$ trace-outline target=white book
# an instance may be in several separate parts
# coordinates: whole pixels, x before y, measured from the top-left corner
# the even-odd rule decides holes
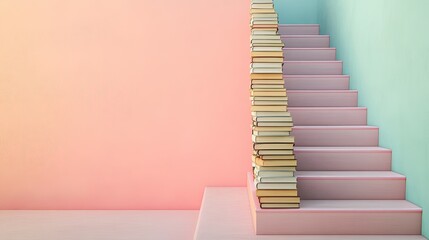
[[[262,111],[260,112],[251,112],[252,116],[259,117],[286,117],[291,116],[290,113],[291,112],[266,112]]]
[[[281,39],[280,35],[274,34],[252,34],[250,37],[251,42],[253,40],[280,40],[281,42]]]
[[[278,18],[278,14],[276,13],[255,13],[250,16],[253,18]]]
[[[274,190],[278,189],[287,190],[292,190],[297,189],[297,184],[295,183],[259,183],[255,181],[256,188],[259,189],[263,189]]]
[[[251,3],[273,3],[273,0],[251,0]]]
[[[252,3],[251,6],[252,9],[273,9],[274,7],[273,3]]]
[[[258,176],[256,179],[257,182],[260,183],[297,183],[296,177],[264,177]]]
[[[252,133],[252,135],[259,136],[290,136],[290,132],[288,131],[271,131],[273,132],[267,131],[257,131],[253,130]]]
[[[280,68],[281,69],[275,68],[251,68],[250,73],[282,73],[283,70]]]
[[[260,52],[281,52],[283,51],[283,47],[263,47],[257,46],[259,47],[253,47],[252,46],[251,51]]]
[[[283,64],[284,63],[253,63],[252,62],[251,67],[258,68],[282,68]]]
[[[277,34],[277,30],[271,30],[263,29],[265,30],[259,29],[252,29],[252,34],[255,35],[275,35]]]

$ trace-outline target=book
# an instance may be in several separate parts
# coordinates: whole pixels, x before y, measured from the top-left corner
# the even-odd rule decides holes
[[[255,105],[251,106],[251,111],[287,111],[287,107],[285,106],[253,106]]]
[[[269,13],[276,13],[274,9],[272,8],[265,8],[267,9],[261,8],[252,8],[250,11],[251,14],[255,14],[256,12],[256,14]]]
[[[282,69],[283,65],[283,63],[251,63],[250,66],[252,68],[273,68]]]
[[[254,39],[252,40],[251,38],[251,45],[256,44],[282,44],[284,47],[283,41],[282,43],[281,39]]]
[[[300,197],[260,197],[259,199],[260,203],[300,203]]]
[[[256,91],[253,89],[252,88],[251,95],[252,96],[286,96],[286,91]],[[266,111],[268,110],[264,110],[259,109],[257,110],[254,111]]]
[[[291,112],[275,112],[277,113],[269,112],[265,112],[262,111],[258,112],[253,112],[250,114],[254,117],[287,117],[291,116],[290,113]],[[259,98],[261,97],[257,96],[255,96]]]
[[[256,170],[255,168],[254,173],[255,175],[259,177],[257,178],[265,178],[259,181],[261,181],[265,180],[269,181],[272,179],[264,179],[267,178],[280,178],[276,180],[289,178],[294,177],[294,172],[292,171],[268,171]],[[275,179],[274,181],[276,181]]]
[[[265,80],[251,80],[252,85],[259,84],[268,84],[283,85],[284,87],[284,80],[267,80],[263,79]],[[282,99],[258,99],[261,100],[284,100]],[[288,98],[284,99],[287,100],[287,99]],[[253,100],[252,98],[251,100]]]
[[[252,35],[277,35],[277,30],[265,29],[252,29],[251,31]]]
[[[286,89],[284,88],[280,89],[278,88],[271,88],[269,89],[252,89],[252,91],[259,92],[257,91],[262,92],[286,92]]]
[[[252,129],[253,131],[264,132],[271,132],[292,131],[292,127],[265,127],[253,126],[252,124]]]
[[[279,143],[255,143],[253,147],[256,150],[276,150],[280,149],[282,150],[289,149],[293,149],[293,144]],[[261,155],[263,155],[262,153]]]
[[[296,167],[277,167],[279,166],[274,167],[258,166],[256,164],[255,169],[255,170],[260,171],[281,171],[294,172],[296,171]],[[291,176],[293,176],[294,173],[293,172]]]
[[[254,121],[253,124],[254,126],[267,127],[293,127],[293,122],[258,122]]]
[[[297,161],[295,160],[263,160],[260,158],[256,158],[255,163],[256,165],[263,166],[289,166],[296,167],[297,165]]]
[[[253,89],[283,89],[285,85],[281,85],[277,84],[278,85],[272,84],[252,84],[251,87]],[[252,105],[287,105],[287,101],[252,101]]]
[[[263,116],[259,117],[252,117],[253,121],[260,122],[292,122],[292,117],[290,116],[272,116],[274,117],[268,116]],[[265,101],[268,102],[275,102],[273,101]]]
[[[278,14],[276,13],[265,13],[261,14],[255,13],[256,14],[252,14],[251,17],[256,18],[278,18]]]
[[[252,135],[257,136],[288,136],[290,135],[290,131],[258,131],[252,130]]]
[[[251,51],[256,52],[283,52],[283,47],[279,46],[275,47],[277,46],[254,46],[256,47],[251,47]]]
[[[262,156],[260,157],[271,156],[271,155],[275,156],[279,155],[280,156],[288,155],[292,155],[293,153],[292,149],[285,149],[281,150],[253,150],[255,151],[254,154],[257,155]],[[276,160],[276,158],[272,159],[275,160]],[[264,160],[267,158],[263,158]]]
[[[282,69],[280,68],[251,68],[250,71],[250,73],[282,73]]]
[[[258,136],[252,135],[252,139],[254,143],[294,143],[294,137],[292,136]]]
[[[278,209],[289,208],[287,209],[296,208],[300,208],[300,204],[298,203],[261,203],[260,206],[263,209]]]
[[[251,53],[251,57],[283,57],[283,51],[252,51]]]
[[[280,73],[254,73],[250,75],[252,80],[262,79],[279,80],[283,80],[283,75]]]
[[[259,183],[255,181],[255,185],[257,189],[273,189],[271,190],[278,189],[297,189],[297,184],[295,183]]]
[[[285,196],[290,196],[294,197],[297,196],[298,193],[296,189],[278,190],[261,189],[257,189],[256,192],[257,197],[269,197],[276,196],[274,197]]]
[[[251,6],[252,9],[273,9],[274,7],[273,3],[252,3]]]
[[[283,57],[268,57],[270,58],[262,57],[255,57],[251,58],[251,59],[253,63],[262,62],[260,63],[264,62],[269,63],[267,62],[279,63],[283,63]]]
[[[259,183],[292,183],[296,184],[297,182],[297,178],[293,176],[283,177],[284,176],[267,177],[257,176],[255,179],[256,182]]]
[[[289,151],[290,153],[282,155],[259,155],[258,157],[262,159],[263,160],[294,160],[295,158],[293,151]]]

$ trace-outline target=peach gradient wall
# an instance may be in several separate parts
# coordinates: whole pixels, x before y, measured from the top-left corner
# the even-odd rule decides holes
[[[245,186],[245,174],[250,168],[251,147],[248,91],[249,33],[248,1],[224,0],[213,1],[191,0],[122,0],[82,0],[66,1],[44,0],[1,0],[0,8],[0,209],[198,209],[205,186]]]

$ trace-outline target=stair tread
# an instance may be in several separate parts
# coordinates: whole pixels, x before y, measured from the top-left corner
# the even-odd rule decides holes
[[[365,125],[366,126],[360,125],[362,126],[358,125],[349,126],[346,125],[342,126],[294,126],[293,129],[302,130],[322,130],[326,129],[335,130],[354,130],[371,129],[377,129],[379,128],[375,126],[371,126]]]
[[[289,37],[294,38],[292,37],[299,38],[328,38],[331,36],[329,35],[312,34],[280,34],[281,37]]]
[[[302,152],[303,151],[324,152],[391,152],[391,149],[389,149],[381,147],[363,147],[359,146],[341,147],[312,147],[296,146],[298,147],[294,147],[294,151]]]
[[[357,90],[287,90],[287,92],[294,93],[356,93],[359,91]]]
[[[390,171],[297,171],[296,176],[301,179],[335,179],[391,179],[404,180],[406,176]]]
[[[284,77],[303,78],[330,78],[334,77],[339,78],[348,78],[351,76],[342,74],[340,75],[325,75],[321,74],[317,75],[318,74],[312,75],[308,75],[303,74],[299,75],[288,75],[286,74],[282,76]]]
[[[319,24],[301,24],[297,23],[299,24],[279,24],[279,27],[316,27],[321,25]]]
[[[295,47],[297,48],[291,47],[293,48],[287,47],[282,48],[285,50],[333,50],[337,49],[333,47],[325,48],[309,47],[310,48]],[[320,61],[322,61],[321,59]]]
[[[367,110],[367,108],[365,107],[288,107],[288,109],[293,110],[339,110],[337,111],[346,110]],[[288,90],[291,91],[295,91],[297,90]],[[297,91],[302,91],[303,90],[299,90]]]
[[[341,63],[344,61],[340,60],[285,60],[284,63],[293,63],[291,62],[296,63],[294,62],[303,63]]]

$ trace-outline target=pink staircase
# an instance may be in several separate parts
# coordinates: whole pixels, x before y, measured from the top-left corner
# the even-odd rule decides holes
[[[358,106],[358,91],[349,89],[349,76],[343,75],[341,61],[335,60],[336,48],[330,48],[329,36],[319,35],[319,25],[309,25],[280,25],[279,30],[285,45],[284,77],[289,101],[289,109],[294,121],[294,125],[292,133],[295,137],[295,153],[298,161],[297,174],[299,194],[302,200],[301,209],[261,209],[256,196],[252,176],[248,175],[248,188],[208,188],[205,193],[196,232],[195,239],[284,239],[282,235],[289,235],[287,239],[424,239],[421,235],[421,208],[405,200],[406,184],[406,177],[391,171],[392,150],[378,146],[379,128],[367,125],[367,108]]]

